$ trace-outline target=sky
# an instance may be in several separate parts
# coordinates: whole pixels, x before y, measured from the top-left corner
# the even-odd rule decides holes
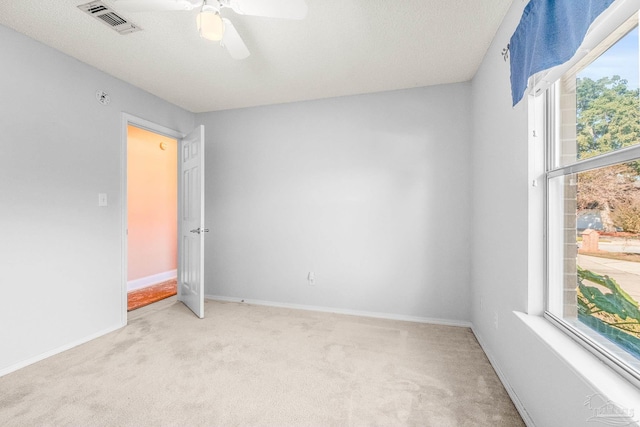
[[[602,77],[610,77],[614,75],[618,75],[622,78],[628,80],[628,88],[636,90],[639,86],[640,71],[639,66],[639,37],[638,26],[578,74],[579,78],[587,77],[596,80]]]

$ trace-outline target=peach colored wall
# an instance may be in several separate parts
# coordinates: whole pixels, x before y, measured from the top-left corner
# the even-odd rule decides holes
[[[129,281],[176,269],[177,265],[177,140],[131,126],[129,126],[127,146],[128,188],[128,277]],[[161,142],[166,144],[165,151],[160,148]]]

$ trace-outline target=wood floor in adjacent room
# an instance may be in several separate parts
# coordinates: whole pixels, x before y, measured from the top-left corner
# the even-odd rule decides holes
[[[132,291],[127,294],[128,311],[132,311],[164,299],[177,294],[177,278],[157,284]]]
[[[0,378],[0,426],[404,426],[499,426],[518,427],[524,424],[469,328],[433,325],[234,303],[205,301],[206,319],[198,319],[173,297],[152,309],[143,309],[122,329]]]

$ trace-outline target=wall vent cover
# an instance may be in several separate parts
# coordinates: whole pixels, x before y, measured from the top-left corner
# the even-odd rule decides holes
[[[111,9],[104,3],[99,0],[77,6],[78,8],[101,22],[121,34],[127,34],[142,30],[137,25],[132,23]]]

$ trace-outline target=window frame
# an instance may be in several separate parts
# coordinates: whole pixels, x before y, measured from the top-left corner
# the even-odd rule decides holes
[[[544,107],[544,172],[543,204],[544,250],[543,258],[544,290],[544,309],[543,316],[549,321],[576,341],[636,387],[640,388],[640,369],[632,367],[593,337],[607,339],[596,331],[592,332],[586,324],[583,330],[549,310],[551,296],[558,286],[564,287],[564,283],[556,283],[551,276],[552,263],[561,263],[563,260],[551,260],[550,244],[552,239],[550,227],[551,205],[558,202],[550,200],[550,180],[556,178],[623,163],[640,160],[640,144],[613,151],[593,157],[576,161],[566,165],[558,166],[559,146],[559,125],[557,118],[559,91],[557,87],[561,78],[571,70],[584,56],[566,65],[558,67],[547,73],[556,79],[551,83],[543,77],[534,76],[533,93],[540,97]],[[600,39],[596,41],[596,46],[614,33],[635,14],[636,16],[640,13],[637,9],[629,15],[616,25],[609,20],[603,31],[602,26],[595,29]],[[544,81],[544,86],[540,86],[539,81]],[[620,21],[620,16],[613,15]],[[617,346],[614,342],[610,346]]]

